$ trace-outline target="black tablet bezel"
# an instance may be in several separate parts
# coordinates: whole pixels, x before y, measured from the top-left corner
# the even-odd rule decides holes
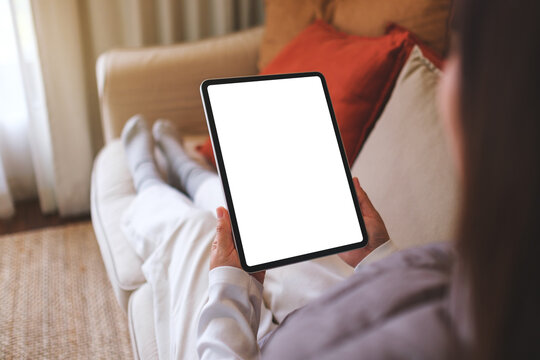
[[[364,222],[357,199],[356,194],[345,151],[342,142],[327,86],[324,76],[318,72],[307,72],[303,73],[297,73],[270,75],[248,76],[244,77],[224,78],[204,80],[200,87],[207,123],[211,139],[218,172],[222,182],[225,197],[230,216],[234,240],[242,268],[246,271],[251,273],[322,257],[360,248],[367,245],[368,237]],[[215,124],[211,105],[208,93],[208,87],[212,85],[283,79],[306,77],[312,77],[314,76],[319,77],[323,87],[335,134],[338,144],[354,204],[363,237],[363,241],[342,246],[296,256],[252,266],[247,266],[239,232],[238,224],[227,177],[218,136]]]

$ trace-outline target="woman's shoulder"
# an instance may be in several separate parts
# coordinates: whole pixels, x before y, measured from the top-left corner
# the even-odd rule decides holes
[[[451,330],[447,320],[447,296],[449,287],[453,253],[451,245],[445,244],[433,244],[400,251],[383,259],[367,265],[348,279],[312,303],[292,313],[275,332],[265,347],[272,353],[286,342],[285,339],[295,338],[295,349],[287,349],[303,355],[328,354],[353,351],[367,351],[374,343],[382,347],[386,342],[389,358],[392,350],[416,353],[421,358],[431,358],[429,354],[436,353],[447,346],[446,332]],[[401,345],[395,348],[390,345],[394,340]],[[393,336],[392,341],[388,341],[389,334]],[[360,341],[367,338],[371,338],[369,342]]]
[[[439,242],[396,251],[386,257],[360,267],[356,270],[355,277],[366,277],[375,276],[381,272],[396,271],[401,271],[419,269],[444,273],[450,273],[455,257],[453,244],[448,242]]]
[[[370,305],[371,311],[378,308],[382,313],[393,308],[403,308],[403,304],[414,306],[420,303],[441,299],[446,296],[450,281],[454,258],[453,246],[449,243],[436,243],[398,251],[381,260],[366,265],[353,274],[349,279],[321,297],[320,301],[325,302],[325,295],[330,303],[332,298],[342,296],[346,298],[363,298],[365,302],[374,301]]]

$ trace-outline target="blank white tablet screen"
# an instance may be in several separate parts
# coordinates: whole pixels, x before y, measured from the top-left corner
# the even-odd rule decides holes
[[[318,76],[208,85],[208,92],[242,244],[247,265],[252,266],[314,252],[360,242],[363,238],[335,133],[321,80]]]

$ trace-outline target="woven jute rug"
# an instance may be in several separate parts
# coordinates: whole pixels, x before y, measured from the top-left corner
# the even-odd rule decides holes
[[[126,316],[116,301],[102,262],[98,246],[90,222],[4,236],[0,237],[0,359],[132,359]]]

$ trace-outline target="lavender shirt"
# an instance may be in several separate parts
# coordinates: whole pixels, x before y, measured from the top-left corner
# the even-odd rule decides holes
[[[262,348],[262,358],[275,359],[306,359],[310,358],[325,359],[436,359],[453,358],[458,354],[459,346],[455,337],[448,305],[449,284],[452,264],[452,257],[449,245],[437,244],[417,248],[397,253],[385,259],[364,267],[349,279],[310,304],[291,313],[269,337]]]
[[[434,244],[398,252],[379,261],[359,267],[354,275],[313,302],[291,313],[274,331],[257,343],[257,330],[260,314],[262,285],[241,270],[234,268],[216,268],[210,274],[209,301],[201,313],[198,332],[198,355],[202,359],[245,358],[292,359],[358,359],[441,359],[462,357],[463,338],[457,336],[456,326],[450,302],[451,294],[453,258],[451,247],[447,244]]]

